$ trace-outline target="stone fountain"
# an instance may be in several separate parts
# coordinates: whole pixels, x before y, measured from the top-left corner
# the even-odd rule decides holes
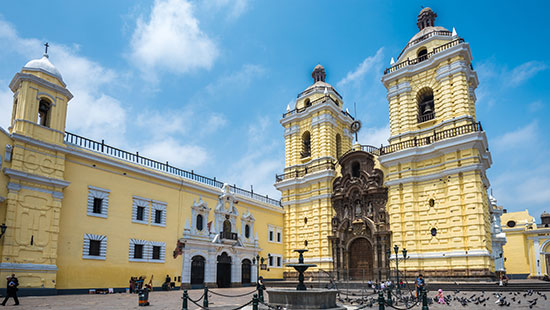
[[[304,272],[310,267],[316,267],[317,265],[304,263],[303,253],[308,251],[304,249],[294,251],[299,253],[299,259],[297,264],[285,264],[286,266],[294,268],[299,274],[298,278],[299,282],[295,290],[293,289],[268,289],[267,291],[269,302],[272,306],[279,306],[289,310],[298,309],[319,309],[342,310],[347,308],[338,306],[336,303],[337,290],[319,289],[310,289],[308,290],[304,283]]]

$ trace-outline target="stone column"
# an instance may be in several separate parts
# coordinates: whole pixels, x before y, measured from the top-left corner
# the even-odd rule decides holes
[[[181,279],[182,286],[187,287],[185,286],[190,286],[190,281],[191,275],[190,277],[191,271],[191,258],[188,254],[187,251],[183,251],[182,258],[182,270]]]

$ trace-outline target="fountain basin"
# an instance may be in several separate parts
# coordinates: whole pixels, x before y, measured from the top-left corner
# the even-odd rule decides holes
[[[347,309],[337,305],[336,300],[337,290],[317,289],[310,289],[306,291],[291,289],[268,289],[267,291],[269,304],[273,306],[280,306],[289,310],[298,309],[319,309],[342,310]]]

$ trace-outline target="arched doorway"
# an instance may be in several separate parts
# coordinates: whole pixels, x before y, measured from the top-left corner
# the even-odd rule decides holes
[[[251,282],[251,261],[247,259],[242,260],[242,264],[241,269],[242,267],[241,273],[242,277],[241,281],[243,285],[250,284]]]
[[[199,286],[204,286],[205,264],[205,259],[201,256],[195,256],[192,258],[191,267],[191,285],[196,287]]]
[[[349,275],[352,280],[372,280],[373,264],[373,252],[371,243],[365,238],[356,238],[349,246]]]
[[[222,254],[217,257],[217,284],[219,288],[226,288],[231,286],[231,257],[225,252],[222,253]]]

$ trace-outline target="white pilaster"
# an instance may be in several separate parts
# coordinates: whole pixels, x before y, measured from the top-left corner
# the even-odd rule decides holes
[[[536,270],[537,276],[541,276],[542,275],[541,271],[540,250],[539,243],[539,239],[537,238],[533,240],[534,245],[533,243],[535,253],[535,257]]]

